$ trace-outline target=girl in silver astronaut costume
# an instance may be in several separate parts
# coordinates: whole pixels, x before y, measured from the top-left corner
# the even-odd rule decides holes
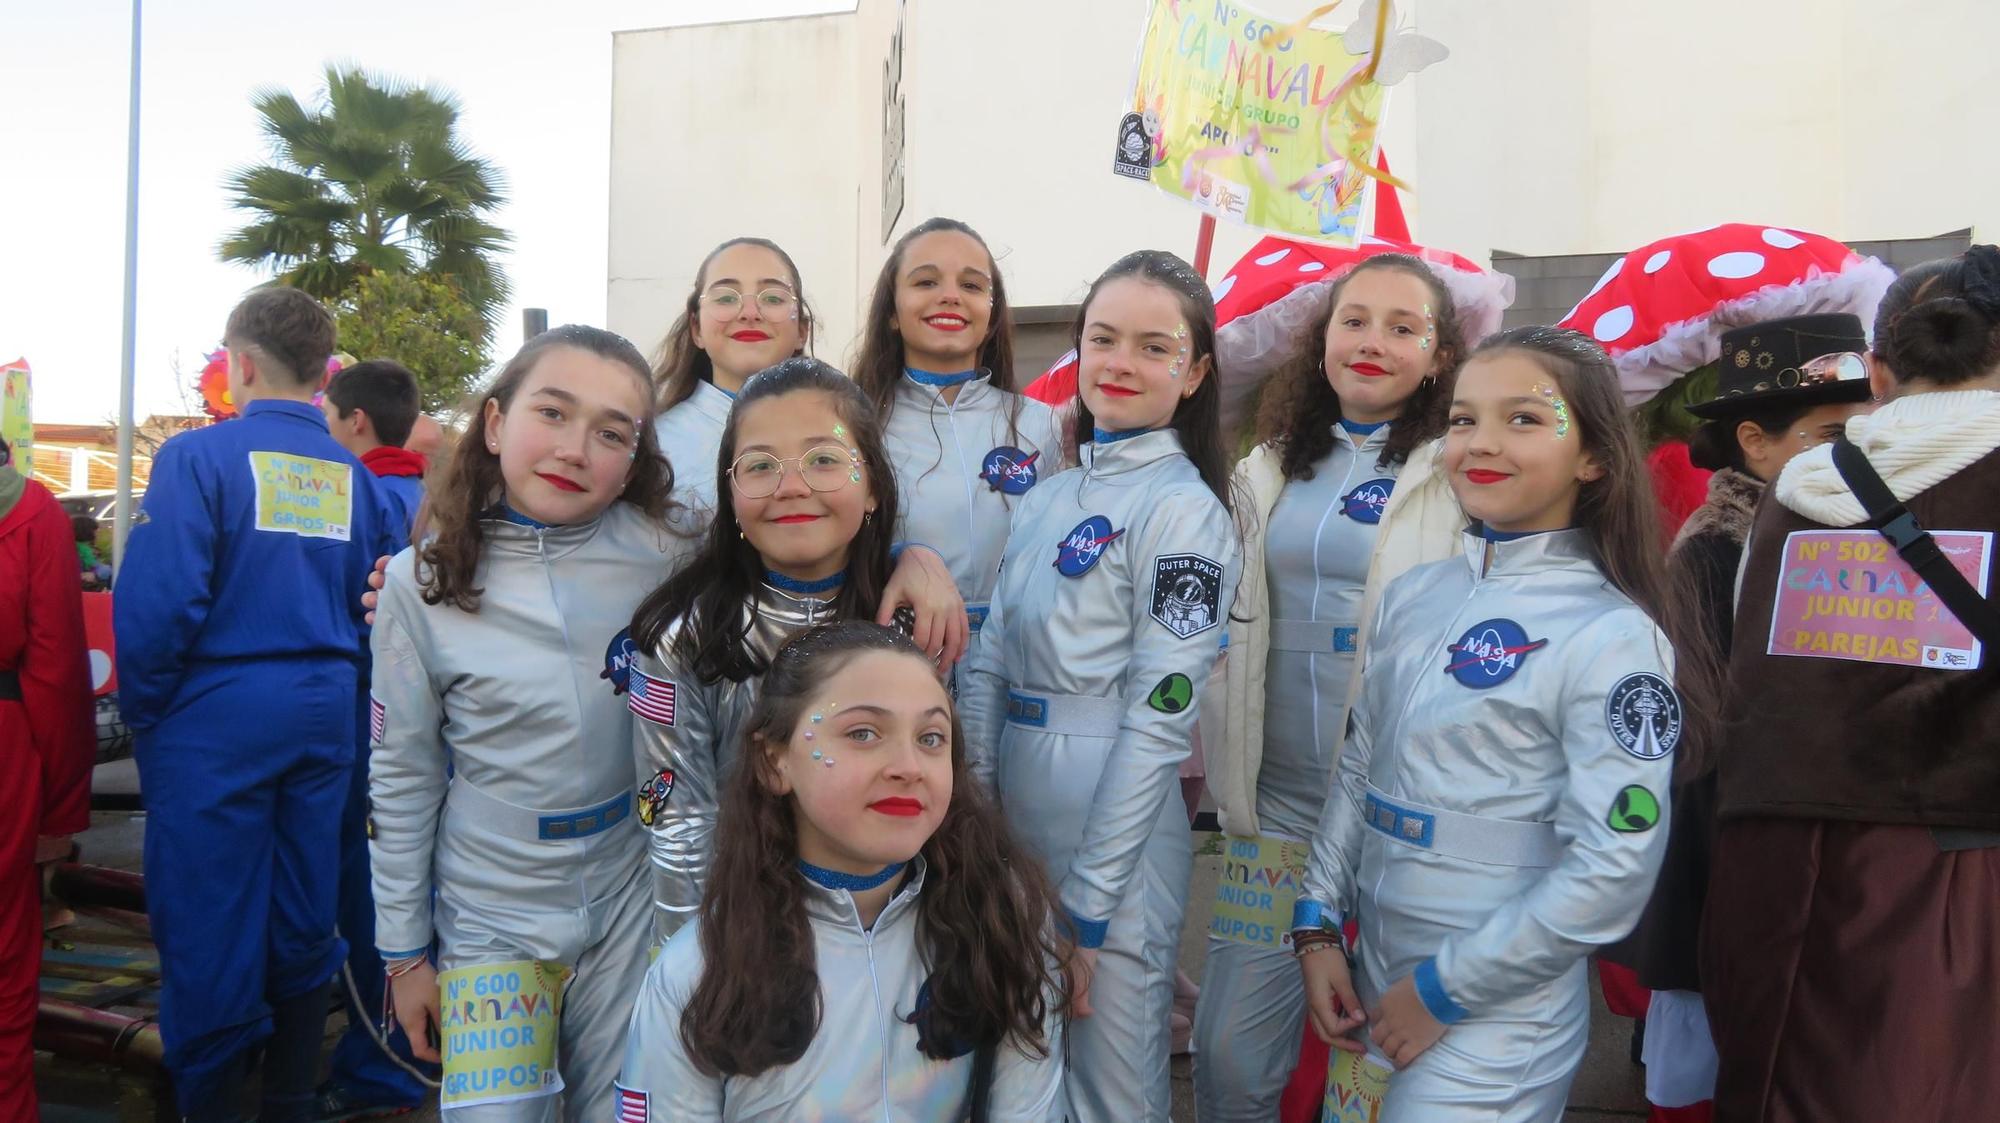
[[[733,405],[718,454],[720,487],[713,519],[697,556],[644,600],[632,621],[634,656],[627,688],[639,794],[638,815],[648,832],[657,938],[666,940],[692,917],[702,898],[713,850],[720,796],[734,767],[762,675],[779,646],[808,627],[835,618],[873,618],[891,567],[890,531],[899,508],[896,478],[888,469],[875,411],[857,386],[841,372],[815,359],[797,356],[750,378]]]
[[[926,655],[894,631],[847,620],[813,628],[778,650],[741,732],[743,758],[724,783],[714,874],[696,919],[667,943],[641,989],[617,1087],[619,1119],[625,1123],[707,1123],[828,1119],[915,1123],[972,1119],[1009,1123],[1057,1123],[1063,1118],[1061,1010],[1053,895],[1037,865],[1019,848],[969,770],[949,699]]]
[[[644,360],[626,340],[597,329],[569,325],[531,340],[497,377],[431,501],[435,535],[391,563],[374,626],[369,835],[378,942],[388,966],[395,1012],[420,1059],[439,1060],[430,1030],[443,1034],[444,1098],[455,1120],[594,1121],[611,1117],[611,1082],[646,959],[650,897],[633,810],[629,714],[603,675],[605,646],[624,628],[640,596],[689,544],[663,524],[672,474],[652,443],[650,383]],[[440,1013],[438,972],[499,970],[526,961],[550,964],[569,977],[549,1056],[530,1065],[483,1051]]]
[[[1206,287],[1186,264],[1166,253],[1145,250],[1117,261],[1093,286],[1079,315],[1080,407],[1081,466],[1042,483],[1016,506],[993,606],[961,681],[961,709],[978,770],[992,779],[1008,819],[1049,865],[1082,948],[1067,1078],[1070,1117],[1080,1123],[1166,1121],[1169,1112],[1169,1009],[1193,853],[1177,789],[1177,765],[1188,753],[1199,701],[1195,686],[1209,676],[1235,589],[1238,543],[1228,506],[1213,367],[1214,312]]]
[[[981,237],[961,221],[935,217],[912,228],[897,241],[875,282],[863,340],[851,373],[879,410],[902,501],[899,538],[930,545],[944,556],[966,605],[971,628],[976,632],[987,615],[1012,510],[1030,490],[1066,467],[1056,411],[1015,391],[1011,313],[999,269]]]
[[[1636,924],[1663,855],[1672,752],[1697,707],[1682,705],[1668,635],[1691,617],[1676,611],[1656,542],[1657,520],[1641,456],[1602,348],[1575,332],[1532,327],[1501,333],[1482,346],[1458,373],[1441,460],[1474,526],[1463,557],[1422,565],[1391,584],[1373,626],[1401,642],[1371,647],[1353,727],[1315,841],[1292,932],[1315,1029],[1334,1045],[1395,1065],[1383,1103],[1382,1123],[1558,1121],[1589,1036],[1585,959],[1594,947],[1620,938]],[[1347,914],[1359,921],[1359,947],[1352,976],[1339,930]]]

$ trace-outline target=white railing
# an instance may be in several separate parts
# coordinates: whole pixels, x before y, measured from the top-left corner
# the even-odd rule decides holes
[[[76,492],[116,490],[117,456],[115,452],[85,448],[44,445],[33,447],[32,463],[34,477],[58,495]],[[135,453],[133,459],[133,486],[135,493],[144,490],[150,473],[151,457]]]

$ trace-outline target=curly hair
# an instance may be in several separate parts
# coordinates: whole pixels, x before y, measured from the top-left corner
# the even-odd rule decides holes
[[[776,791],[772,752],[789,742],[820,687],[859,654],[891,651],[931,670],[927,657],[903,635],[864,621],[845,620],[814,627],[790,641],[776,654],[747,723],[741,761],[723,790],[712,868],[699,909],[699,939],[706,967],[682,1015],[681,1034],[690,1058],[706,1074],[751,1076],[799,1060],[818,1031],[822,1013],[813,937],[804,904],[794,800]],[[955,711],[951,721],[952,798],[941,823],[919,852],[928,867],[917,907],[917,944],[929,971],[929,1004],[899,1016],[919,1027],[919,1051],[937,1061],[1010,1042],[1028,1055],[1048,1055],[1045,1021],[1064,994],[1059,972],[1070,951],[1058,934],[1059,904],[1043,868],[1020,844],[968,765],[962,732]]]
[[[585,325],[564,325],[544,332],[525,343],[486,390],[467,399],[468,428],[456,445],[439,483],[426,498],[431,536],[418,546],[416,572],[423,599],[428,604],[448,603],[466,612],[476,612],[483,590],[475,583],[485,541],[481,521],[502,498],[503,480],[499,456],[488,448],[486,437],[486,405],[490,400],[504,414],[540,358],[556,348],[574,348],[623,365],[639,380],[649,409],[652,402],[650,373],[641,353],[621,335]],[[650,412],[636,419],[638,444],[628,482],[617,500],[631,505],[662,522],[672,507],[673,471],[659,447]]]
[[[1314,464],[1333,451],[1334,428],[1342,419],[1341,404],[1329,381],[1324,363],[1325,339],[1346,283],[1364,272],[1391,271],[1415,277],[1427,287],[1436,334],[1432,373],[1424,378],[1391,425],[1379,463],[1381,467],[1405,462],[1415,447],[1442,434],[1452,381],[1467,352],[1466,343],[1451,292],[1423,261],[1411,255],[1391,253],[1368,257],[1331,285],[1325,309],[1301,336],[1298,352],[1275,372],[1261,402],[1257,423],[1257,442],[1272,444],[1280,454],[1280,470],[1287,481],[1312,479]]]

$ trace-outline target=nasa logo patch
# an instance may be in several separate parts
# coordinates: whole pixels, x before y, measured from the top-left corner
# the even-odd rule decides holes
[[[1380,523],[1395,485],[1394,478],[1383,477],[1366,481],[1342,497],[1342,514],[1354,522],[1370,525],[1375,525]]]
[[[1110,520],[1104,516],[1093,515],[1081,522],[1067,534],[1059,544],[1055,566],[1062,575],[1068,577],[1079,577],[1093,569],[1101,558],[1107,546],[1122,536],[1124,530],[1113,530]]]
[[[662,768],[638,790],[638,813],[642,824],[651,827],[667,804],[675,784],[675,773],[670,769]]]
[[[1683,725],[1681,702],[1672,685],[1658,674],[1637,672],[1625,676],[1612,686],[1606,700],[1606,720],[1611,733],[1623,749],[1641,760],[1655,760],[1670,754],[1678,743]]]
[[[1223,567],[1215,562],[1198,554],[1171,554],[1157,557],[1151,604],[1151,616],[1179,637],[1188,638],[1219,624],[1220,591],[1223,579]]]
[[[1447,649],[1446,671],[1461,685],[1474,689],[1487,689],[1501,685],[1513,677],[1525,662],[1528,655],[1547,646],[1547,639],[1529,641],[1527,631],[1514,621],[1506,619],[1490,619],[1474,625]]]
[[[630,629],[626,628],[619,631],[608,645],[605,656],[605,671],[603,676],[611,681],[615,693],[625,693],[629,687],[630,672],[637,648],[630,635]]]
[[[1026,493],[1039,481],[1037,463],[1041,452],[1031,454],[1011,446],[999,446],[988,452],[983,459],[980,476],[994,490],[1004,494],[1018,496]]]

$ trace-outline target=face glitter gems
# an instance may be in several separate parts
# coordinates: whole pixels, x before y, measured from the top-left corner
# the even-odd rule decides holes
[[[1177,345],[1176,354],[1169,367],[1169,374],[1177,380],[1185,375],[1189,349],[1186,341],[1189,334],[1188,326],[1183,322],[1178,324],[1173,336]]]
[[[1568,401],[1553,387],[1538,383],[1534,388],[1549,404],[1555,413],[1556,419],[1554,434],[1555,439],[1564,440],[1571,430],[1571,418]]]
[[[1427,303],[1422,306],[1426,326],[1425,333],[1418,343],[1420,350],[1429,351],[1434,344],[1436,331],[1436,322],[1432,307]]]

